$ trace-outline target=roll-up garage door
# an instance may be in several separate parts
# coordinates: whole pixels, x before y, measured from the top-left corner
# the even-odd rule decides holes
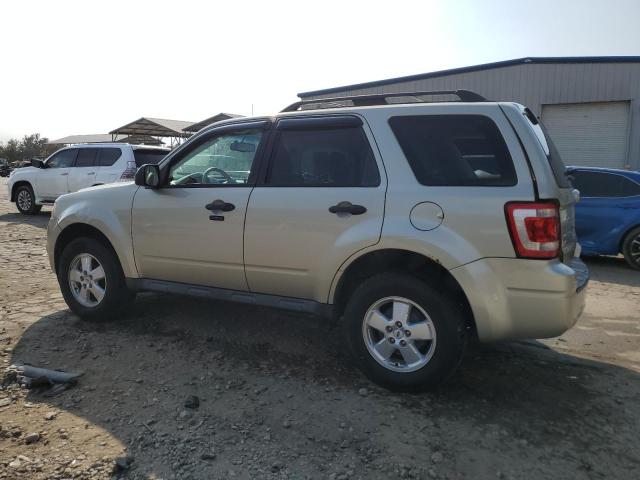
[[[610,167],[617,168],[623,168],[626,163],[629,117],[629,102],[599,102],[589,103],[542,105],[542,120],[559,151],[566,165]]]

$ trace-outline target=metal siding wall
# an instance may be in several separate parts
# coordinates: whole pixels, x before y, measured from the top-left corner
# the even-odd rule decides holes
[[[547,104],[619,101],[631,100],[629,118],[630,126],[627,164],[636,170],[640,170],[640,63],[571,63],[543,64],[531,63],[426,79],[403,82],[369,88],[347,90],[330,94],[307,97],[308,99],[349,95],[405,91],[463,89],[475,91],[489,99],[499,101],[513,101],[529,106],[537,116],[541,116],[542,105]]]
[[[626,155],[628,126],[629,102],[588,102],[575,104],[548,104],[543,106],[542,119],[559,151],[566,165],[624,168]]]

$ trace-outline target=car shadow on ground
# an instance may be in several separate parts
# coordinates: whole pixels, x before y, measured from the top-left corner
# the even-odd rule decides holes
[[[5,222],[10,225],[14,224],[27,225],[31,225],[40,228],[47,229],[47,224],[51,216],[51,211],[42,211],[34,215],[25,215],[18,212],[14,213],[8,213],[0,214],[0,222]]]
[[[561,354],[535,341],[470,347],[456,376],[434,392],[417,394],[396,394],[370,384],[350,363],[339,330],[308,317],[267,309],[165,295],[143,294],[125,318],[102,323],[83,322],[68,311],[60,311],[37,320],[24,333],[12,353],[12,362],[85,373],[77,386],[52,399],[32,390],[28,396],[29,402],[51,404],[104,429],[124,444],[135,457],[135,471],[147,475],[182,475],[174,460],[178,455],[194,466],[197,478],[224,474],[229,469],[244,470],[234,460],[245,452],[290,452],[290,468],[302,457],[323,471],[333,449],[354,458],[355,464],[366,468],[368,451],[382,451],[391,459],[412,463],[407,452],[418,453],[417,462],[424,462],[422,449],[451,449],[459,468],[479,468],[484,455],[492,458],[491,469],[520,457],[524,463],[540,458],[576,469],[572,479],[606,476],[612,463],[632,471],[640,466],[640,454],[634,447],[640,427],[640,374],[617,366]],[[182,406],[188,395],[197,395],[202,403],[194,415]],[[219,455],[213,465],[200,457],[203,450],[214,446]],[[573,453],[561,459],[553,447],[559,445]],[[285,418],[294,428],[282,426]],[[496,470],[484,472],[494,478]]]
[[[590,269],[591,279],[596,281],[609,283],[636,287],[640,286],[640,271],[636,270],[629,266],[622,256],[598,256],[596,257],[583,257],[583,259]]]

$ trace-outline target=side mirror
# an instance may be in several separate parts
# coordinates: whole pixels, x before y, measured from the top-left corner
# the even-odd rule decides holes
[[[134,180],[136,185],[142,186],[153,189],[160,187],[160,170],[158,165],[152,164],[145,164],[139,168],[136,172]]]
[[[30,164],[31,162],[31,166],[38,168],[45,168],[45,165],[43,160],[37,159],[33,158],[35,159],[31,159]]]

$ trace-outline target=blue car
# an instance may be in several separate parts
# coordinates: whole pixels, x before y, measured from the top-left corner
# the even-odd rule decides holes
[[[567,167],[567,173],[574,187],[580,191],[580,200],[576,206],[576,233],[584,255],[617,255],[621,252],[629,265],[636,269],[640,269],[640,172],[604,168],[586,167]]]

